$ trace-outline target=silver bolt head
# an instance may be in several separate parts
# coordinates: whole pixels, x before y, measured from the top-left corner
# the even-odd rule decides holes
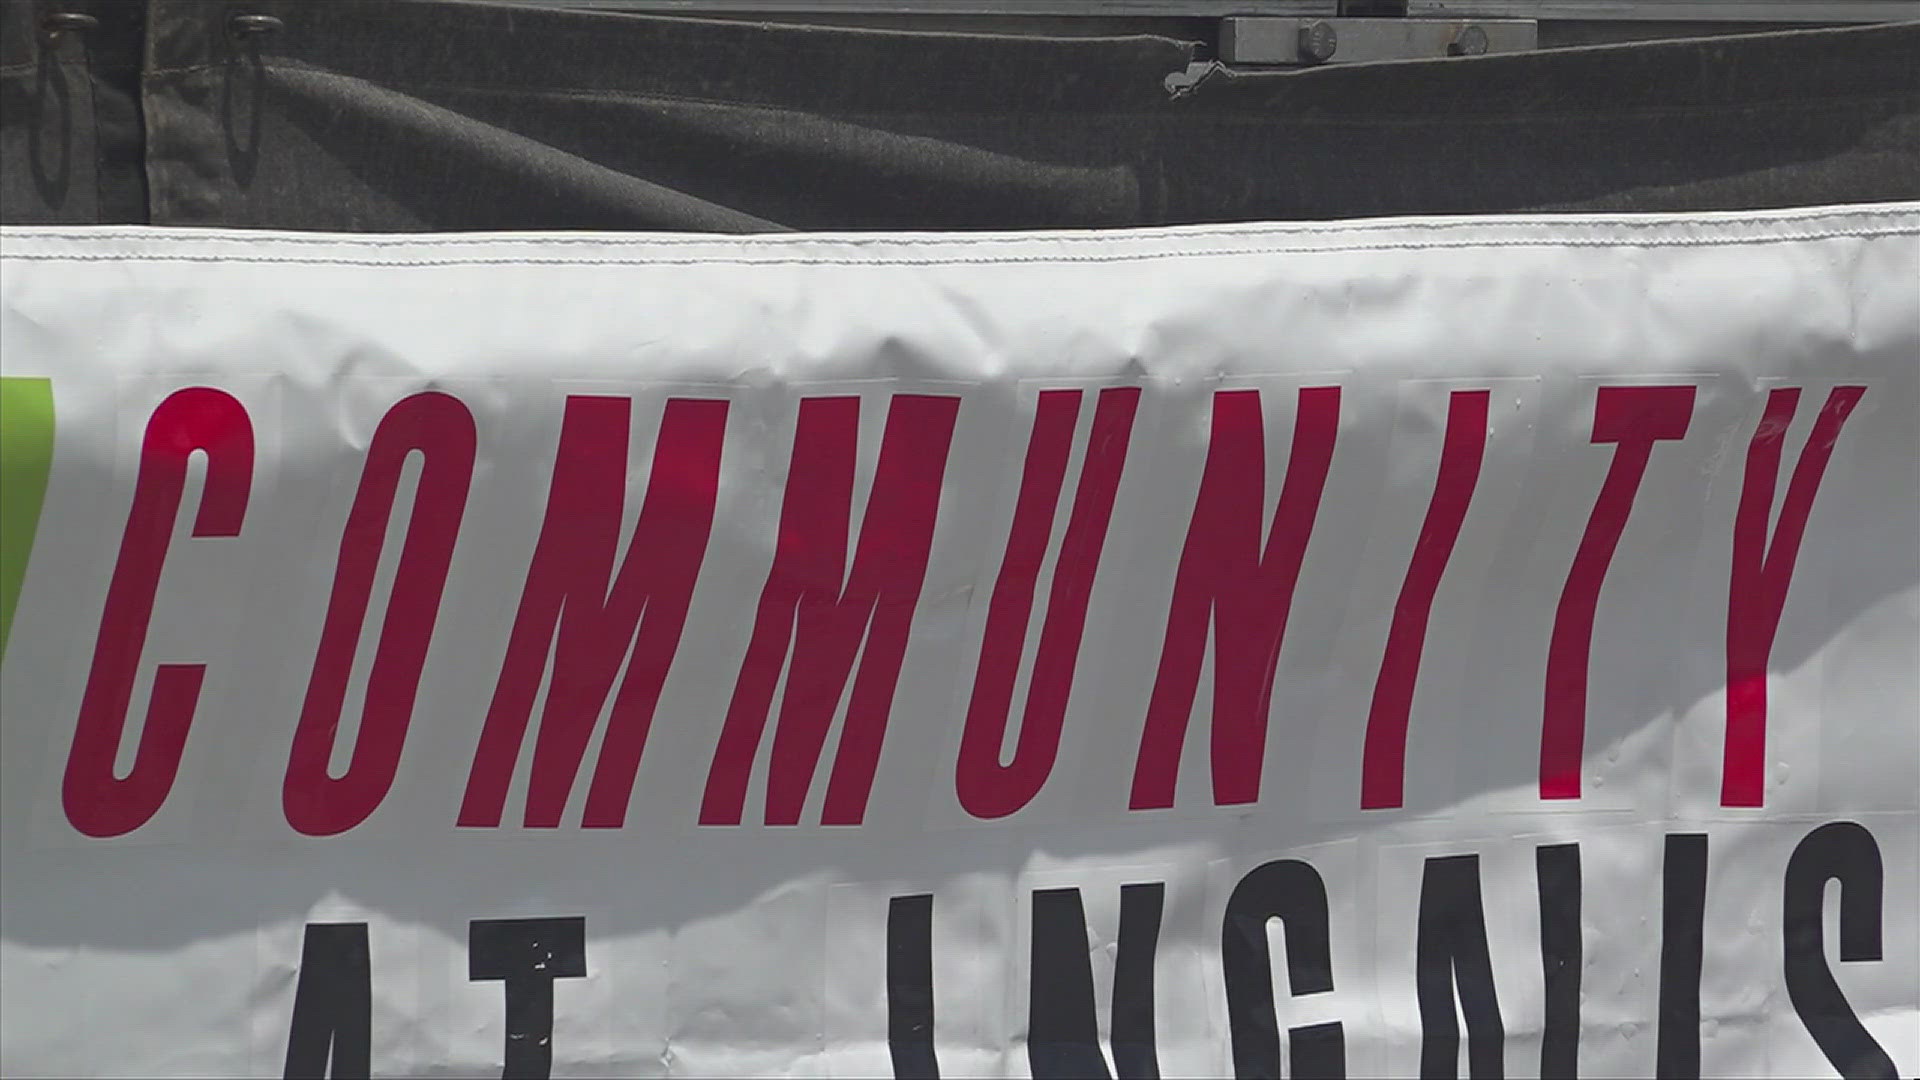
[[[1476,25],[1465,26],[1448,47],[1449,54],[1455,56],[1476,56],[1483,55],[1488,51],[1489,43],[1488,37],[1484,29]]]
[[[1330,24],[1323,21],[1315,21],[1302,27],[1299,32],[1298,49],[1302,58],[1317,63],[1325,62],[1333,57],[1338,47],[1338,39],[1336,29]]]

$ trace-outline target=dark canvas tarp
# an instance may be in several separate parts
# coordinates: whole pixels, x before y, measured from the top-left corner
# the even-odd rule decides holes
[[[216,0],[59,4],[99,24],[50,37],[41,30],[53,4],[7,0],[0,71],[0,218],[12,223],[113,222],[331,230],[644,229],[709,231],[1091,227],[1210,221],[1556,210],[1647,211],[1753,208],[1920,198],[1920,24],[1721,37],[1478,58],[1256,73],[1210,67],[1204,43],[1165,33],[1086,36],[811,27],[427,0],[239,4]],[[235,35],[235,14],[275,15],[278,30]]]

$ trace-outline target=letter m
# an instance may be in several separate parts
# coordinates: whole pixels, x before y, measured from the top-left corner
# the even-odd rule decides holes
[[[787,676],[768,771],[765,820],[768,825],[797,825],[835,715],[853,674],[852,688],[822,811],[823,825],[861,824],[880,753],[913,615],[923,584],[959,398],[947,396],[895,395],[889,408],[872,488],[850,570],[847,563],[860,404],[858,397],[808,398],[800,406],[772,564],[708,776],[700,823],[736,826],[742,819],[750,774],[783,669]]]
[[[529,827],[557,827],[588,744],[623,660],[627,668],[612,707],[581,824],[591,829],[622,826],[657,699],[674,657],[711,531],[728,403],[724,400],[672,399],[665,404],[644,500],[616,577],[613,570],[626,486],[631,401],[621,397],[569,396],[566,406],[547,507],[498,680],[473,763],[458,821],[460,826],[498,827],[540,685],[551,654],[552,670],[529,777],[524,824]]]

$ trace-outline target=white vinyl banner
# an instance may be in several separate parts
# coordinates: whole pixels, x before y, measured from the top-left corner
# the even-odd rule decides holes
[[[729,238],[600,235],[334,236],[93,228],[3,233],[0,626],[0,1070],[11,1076],[939,1076],[1914,1077],[1920,1051],[1920,204],[1720,215],[1445,219],[1080,233]]]

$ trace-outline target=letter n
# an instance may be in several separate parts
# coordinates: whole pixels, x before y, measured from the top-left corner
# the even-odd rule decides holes
[[[1211,439],[1185,545],[1178,566],[1157,675],[1149,702],[1131,791],[1132,810],[1172,807],[1179,762],[1197,688],[1211,618],[1215,658],[1212,740],[1212,772],[1215,805],[1254,803],[1258,798],[1272,685],[1292,597],[1329,469],[1338,425],[1339,387],[1301,388],[1287,472],[1262,548],[1261,519],[1265,495],[1265,445],[1259,392],[1225,390],[1214,395]]]
[[[1110,1073],[1099,1044],[1095,991],[1082,898],[1078,888],[1036,889],[1032,895],[1028,1048],[1030,1071],[1035,1080],[1077,1080],[1117,1076],[1119,1080],[1156,1080],[1160,1076],[1155,1033],[1154,961],[1161,924],[1165,887],[1161,881],[1122,885],[1119,927],[1115,942],[1109,1044],[1115,1067]]]
[[[1503,1075],[1504,1026],[1499,1008],[1491,964],[1476,854],[1427,858],[1418,912],[1416,951],[1416,989],[1422,1028],[1421,1077],[1451,1078],[1457,1075],[1460,1036],[1455,1003],[1458,989],[1458,1012],[1464,1016],[1468,1041],[1469,1075],[1476,1080],[1496,1080]]]

